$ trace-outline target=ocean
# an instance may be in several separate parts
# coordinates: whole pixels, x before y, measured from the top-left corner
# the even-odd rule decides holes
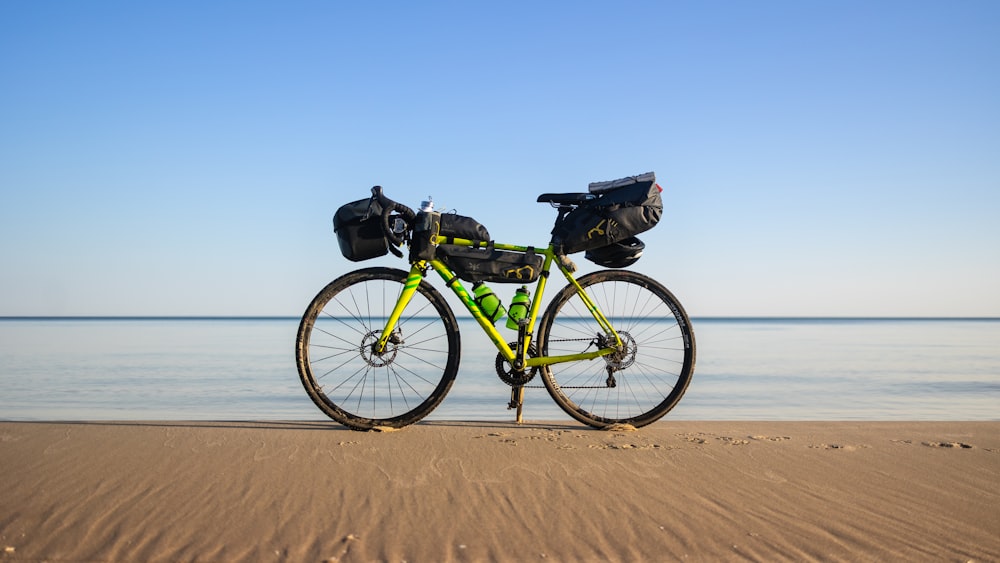
[[[692,321],[697,342],[697,365],[686,395],[664,420],[1000,420],[1000,319],[852,319],[696,318]],[[294,347],[298,318],[57,318],[46,319],[0,318],[0,420],[29,421],[103,420],[328,420],[310,401],[300,383],[295,366]],[[459,373],[451,392],[428,420],[514,420],[514,413],[506,408],[511,390],[494,374],[495,349],[471,319],[460,321],[463,349]],[[538,377],[526,393],[524,420],[573,421],[552,402]]]

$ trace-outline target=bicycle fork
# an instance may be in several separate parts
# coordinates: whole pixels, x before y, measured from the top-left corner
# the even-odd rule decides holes
[[[421,282],[423,277],[422,272],[418,267],[412,267],[404,284],[403,290],[397,300],[393,310],[388,318],[378,339],[372,345],[372,354],[380,356],[385,353],[389,343],[398,344],[402,343],[402,338],[398,330],[397,324],[403,312],[410,302]]]

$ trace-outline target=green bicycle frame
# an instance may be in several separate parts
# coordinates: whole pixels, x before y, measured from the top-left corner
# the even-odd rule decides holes
[[[512,349],[507,340],[487,318],[473,297],[465,288],[454,273],[444,262],[435,258],[428,262],[420,261],[413,263],[401,293],[392,312],[386,322],[376,346],[376,351],[384,350],[395,329],[397,323],[429,268],[435,270],[465,306],[505,359],[513,364],[518,358],[525,367],[534,367],[574,361],[591,360],[614,353],[623,345],[618,334],[609,321],[564,265],[555,260],[554,249],[550,246],[542,251],[534,250],[544,256],[542,271],[537,283],[528,314],[524,337],[518,350]],[[615,336],[614,346],[590,352],[553,356],[528,357],[528,352],[550,271],[555,262],[569,284],[573,286],[586,307],[605,334]],[[478,245],[474,241],[463,239],[448,239],[439,236],[436,242],[472,247]],[[528,252],[530,247],[524,246],[494,243],[494,249],[523,253]]]

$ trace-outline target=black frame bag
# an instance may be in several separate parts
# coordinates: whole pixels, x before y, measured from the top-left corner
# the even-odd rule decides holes
[[[614,181],[591,184],[591,191],[599,194],[596,198],[582,203],[563,217],[554,228],[552,242],[557,251],[567,254],[608,246],[653,228],[660,220],[662,213],[662,200],[652,172],[644,175]]]
[[[449,266],[459,278],[467,282],[528,283],[534,282],[539,278],[543,266],[544,256],[536,253],[531,248],[525,253],[496,250],[491,244],[481,248],[443,244],[437,247],[437,258]]]

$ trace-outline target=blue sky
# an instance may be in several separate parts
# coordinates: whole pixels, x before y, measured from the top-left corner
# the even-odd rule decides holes
[[[671,287],[692,315],[1000,316],[1000,3],[991,1],[529,2],[37,2],[0,2],[0,315],[298,315],[325,282],[358,266],[341,258],[330,225],[335,209],[381,183],[389,196],[414,206],[429,193],[441,207],[477,217],[498,241],[546,244],[554,213],[533,199],[543,191],[584,191],[588,183],[654,170],[664,190],[665,214],[659,226],[642,236],[649,250],[635,267]],[[371,264],[404,266],[386,257]]]

